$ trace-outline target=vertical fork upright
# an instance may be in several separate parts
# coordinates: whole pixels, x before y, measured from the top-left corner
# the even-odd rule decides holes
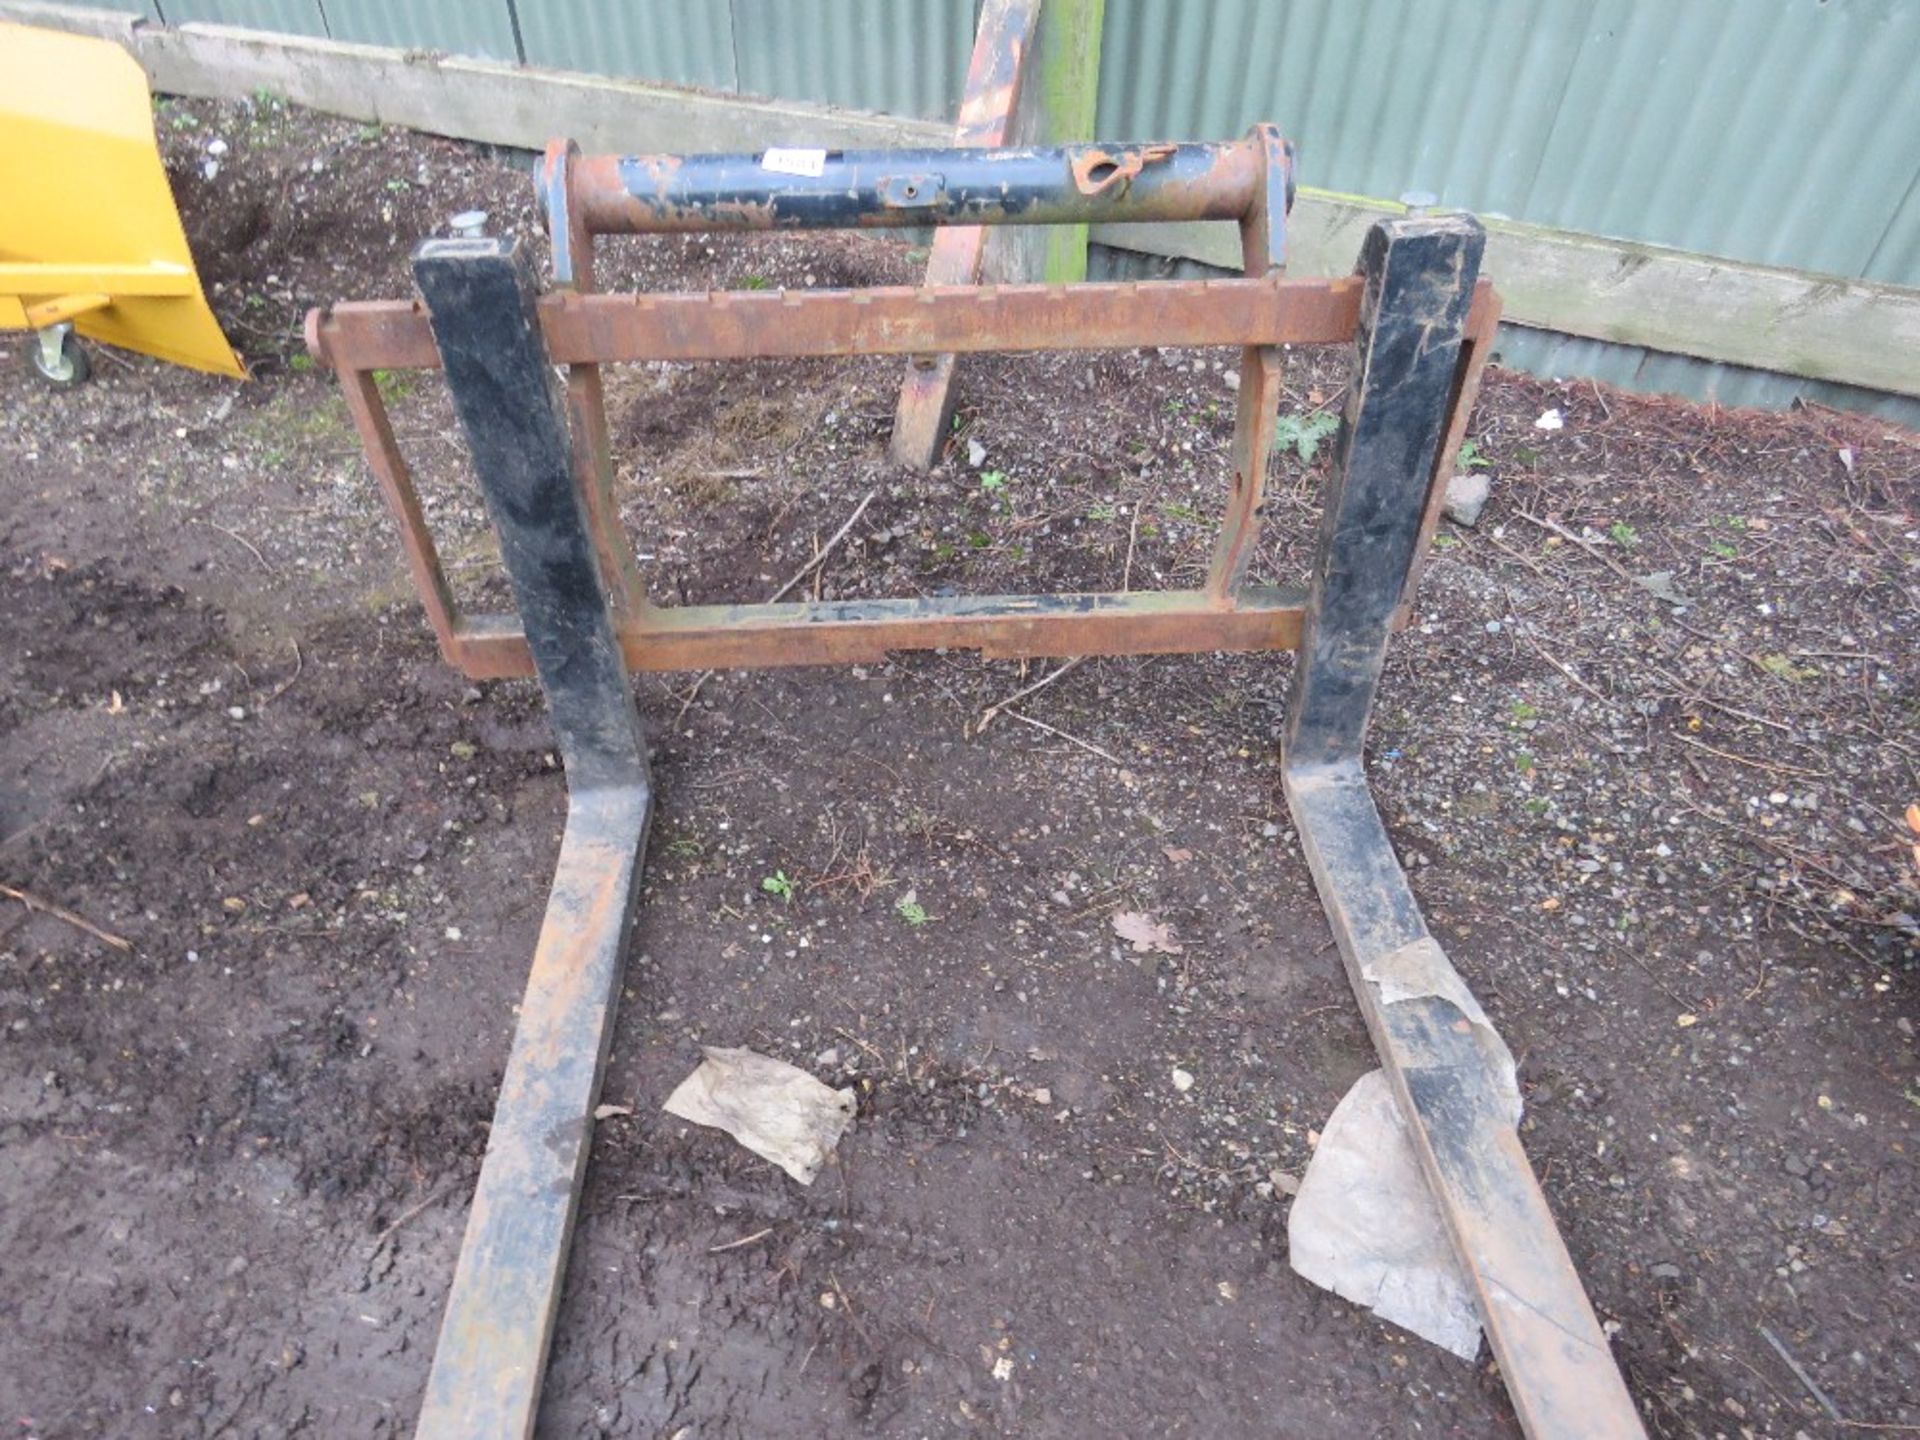
[[[1479,224],[1468,217],[1433,217],[1377,223],[1365,239],[1358,269],[1364,286],[1351,382],[1325,505],[1283,745],[1284,788],[1318,892],[1419,1161],[1468,1280],[1522,1426],[1532,1440],[1634,1440],[1644,1429],[1517,1134],[1518,1100],[1509,1053],[1424,921],[1367,786],[1361,750],[1382,670],[1392,620],[1423,532],[1423,502],[1448,419],[1466,320],[1485,239]]]
[[[653,800],[646,748],[610,610],[585,500],[575,482],[564,408],[537,321],[533,283],[512,241],[476,239],[427,242],[414,257],[415,282],[428,308],[450,391],[513,586],[566,771],[569,803],[559,858],[417,1427],[420,1440],[525,1440],[533,1431],[620,983]]]

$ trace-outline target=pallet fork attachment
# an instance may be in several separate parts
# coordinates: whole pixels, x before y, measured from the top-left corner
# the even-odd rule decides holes
[[[1468,217],[1414,217],[1375,224],[1351,279],[1301,282],[1282,278],[1292,155],[1267,126],[1230,145],[1084,145],[1042,150],[812,152],[801,176],[760,156],[584,158],[566,141],[550,147],[540,186],[554,243],[556,291],[540,298],[510,242],[429,241],[414,261],[420,303],[347,303],[308,317],[309,348],[338,373],[446,659],[473,677],[537,673],[565,758],[570,807],[559,862],[418,1425],[423,1440],[531,1435],[619,984],[653,793],[627,670],[837,663],[947,645],[1017,656],[1296,649],[1298,657],[1282,750],[1284,788],[1331,927],[1526,1433],[1538,1440],[1645,1434],[1518,1137],[1502,1043],[1422,919],[1364,779],[1362,745],[1390,633],[1404,615],[1498,317],[1497,297],[1477,276],[1485,236]],[[648,601],[615,508],[599,364],[643,359],[1119,348],[1144,345],[1239,345],[1244,359],[1226,515],[1206,585],[1192,592],[666,607]],[[593,234],[897,225],[904,219],[943,226],[1216,218],[1240,224],[1248,278],[1207,282],[648,296],[592,294]],[[519,617],[463,616],[454,603],[375,385],[374,369],[443,366],[519,606]],[[1247,584],[1286,344],[1352,342],[1354,364],[1309,585],[1297,592]]]

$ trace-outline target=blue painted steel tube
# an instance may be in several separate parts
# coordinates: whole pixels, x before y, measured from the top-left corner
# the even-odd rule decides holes
[[[573,160],[570,199],[586,232],[605,234],[830,228],[881,228],[934,225],[1071,224],[1144,221],[1249,220],[1261,212],[1271,191],[1271,167],[1288,168],[1284,145],[1265,126],[1240,140],[1226,143],[1094,144],[1047,148],[834,151],[786,149],[743,155],[659,156],[582,156]],[[564,189],[545,184],[540,191],[550,210]]]

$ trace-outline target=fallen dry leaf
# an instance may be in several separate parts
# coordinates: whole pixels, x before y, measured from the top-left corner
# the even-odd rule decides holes
[[[1158,952],[1164,954],[1175,955],[1183,952],[1183,948],[1175,939],[1170,926],[1156,920],[1146,912],[1118,912],[1112,918],[1112,928],[1121,938],[1130,941],[1135,952],[1140,953]]]
[[[1184,865],[1192,860],[1194,854],[1190,849],[1167,846],[1162,848],[1167,861],[1177,866]],[[1916,826],[1916,830],[1920,832],[1920,826]]]

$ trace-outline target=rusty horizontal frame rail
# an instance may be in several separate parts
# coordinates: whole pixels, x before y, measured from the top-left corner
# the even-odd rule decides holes
[[[1156,345],[1236,346],[1260,356],[1246,383],[1278,368],[1267,356],[1284,346],[1342,344],[1353,336],[1364,288],[1359,278],[1291,280],[1276,277],[1186,282],[641,295],[560,292],[539,299],[536,312],[549,357],[582,369],[604,363],[899,353],[1123,349]],[[857,606],[656,606],[639,599],[615,615],[628,665],[645,671],[838,663],[895,650],[972,647],[997,656],[1098,655],[1290,648],[1298,639],[1299,600],[1282,591],[1242,589],[1240,576],[1259,521],[1257,494],[1244,493],[1220,545],[1241,563],[1206,590],[1113,597],[1010,596],[863,602]],[[431,369],[442,363],[425,306],[418,302],[344,302],[308,316],[307,348],[341,377],[348,407],[403,537],[413,577],[446,658],[474,679],[532,674],[524,632],[510,617],[464,617],[454,599],[373,374],[381,370]],[[1498,295],[1484,281],[1475,288],[1451,419],[1457,436],[1498,320]],[[1234,474],[1256,480],[1267,464],[1272,415],[1242,413]],[[607,465],[598,415],[575,428],[576,469],[585,475]],[[600,527],[603,568],[616,575],[632,566],[629,546],[609,525]],[[1429,529],[1436,521],[1457,440],[1437,458],[1426,513]]]
[[[549,350],[556,362],[572,364],[909,354],[929,348],[965,353],[1119,349],[1164,346],[1329,345],[1352,338],[1362,287],[1352,278],[1291,280],[1226,279],[1182,282],[1133,282],[658,294],[555,294],[540,301],[540,319]],[[343,302],[319,313],[310,343],[327,364],[359,369],[437,368],[440,363],[425,310],[415,301]]]
[[[637,671],[677,671],[877,662],[895,650],[968,649],[999,659],[1189,653],[1291,649],[1299,642],[1305,595],[1297,590],[1248,588],[1229,609],[1202,590],[890,599],[801,603],[649,607],[619,632],[627,665]],[[533,674],[525,630],[516,617],[491,615],[459,620],[454,629],[450,659],[471,678],[515,678]]]

